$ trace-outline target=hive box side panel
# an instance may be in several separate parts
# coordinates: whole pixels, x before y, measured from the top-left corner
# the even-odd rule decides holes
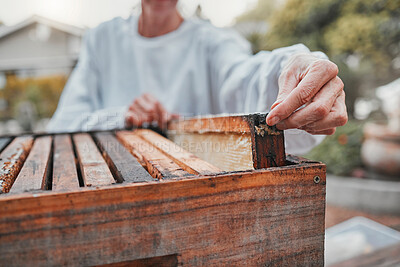
[[[250,134],[236,134],[214,133],[206,133],[202,134],[196,133],[171,133],[167,136],[180,147],[181,147],[200,158],[211,163],[224,171],[238,171],[253,170],[252,149],[251,137]]]
[[[270,266],[322,266],[324,258],[325,169],[323,164],[300,164],[284,167],[183,180],[108,186],[97,190],[88,188],[69,193],[45,193],[21,196],[7,196],[0,198],[0,262],[16,266],[27,265],[37,266],[58,265],[91,265],[115,263],[178,254],[179,265],[190,266]],[[313,181],[316,175],[320,176],[319,184]]]

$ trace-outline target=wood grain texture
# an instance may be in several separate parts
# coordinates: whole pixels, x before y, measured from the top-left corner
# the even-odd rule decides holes
[[[85,133],[79,134],[73,134],[73,140],[75,144],[78,160],[81,170],[82,176],[85,186],[98,186],[109,185],[115,183],[113,176],[106,163],[93,140],[89,134]]]
[[[153,181],[154,179],[142,166],[116,138],[112,133],[95,133],[94,136],[96,141],[102,152],[104,158],[105,158],[108,165],[113,172],[118,182],[124,182],[133,183],[140,182]]]
[[[320,164],[301,164],[279,168],[202,177],[194,179],[172,180],[161,183],[119,184],[97,189],[83,188],[76,192],[64,193],[44,193],[33,195],[16,196],[10,195],[0,199],[0,262],[8,262],[9,266],[88,265],[107,264],[175,254],[179,254],[179,265],[192,266],[322,266],[324,262],[325,165]],[[313,180],[314,175],[321,176],[321,181],[316,185]]]
[[[249,124],[251,128],[252,151],[253,165],[254,169],[259,169],[264,168],[284,166],[286,164],[284,136],[283,131],[279,130],[274,126],[268,126],[265,121],[267,114],[256,114],[249,115]]]
[[[154,132],[154,131],[142,129],[137,129],[139,130],[134,131],[134,134],[139,136],[157,148],[164,153],[176,162],[180,166],[186,171],[192,174],[208,175],[222,172],[222,170],[203,160],[197,157],[193,154],[188,152],[181,147],[177,145],[173,142]]]
[[[16,138],[4,149],[0,155],[0,193],[7,193],[10,189],[20,171],[23,164],[32,146],[33,140],[33,136],[23,136]]]
[[[181,146],[190,146],[202,144],[201,139],[209,139],[212,150],[205,153],[201,152],[197,154],[189,149],[189,151],[206,161],[211,162],[218,167],[222,169],[231,171],[240,170],[257,169],[282,166],[286,165],[285,154],[284,133],[273,127],[267,125],[265,120],[267,113],[255,113],[255,114],[231,116],[213,116],[185,119],[171,122],[168,127],[168,137]],[[233,137],[239,139],[237,140],[251,138],[251,147],[240,148],[234,143],[227,141]],[[231,152],[234,159],[239,155],[241,160],[236,164],[230,165],[230,156]],[[223,152],[214,148],[217,144],[226,147],[233,147]],[[248,150],[251,153],[252,167],[249,167],[248,160]],[[199,136],[204,135],[204,137]]]
[[[167,137],[179,146],[207,162],[211,162],[215,166],[224,171],[235,171],[252,170],[253,168],[252,149],[251,151],[252,145],[251,138],[249,133],[241,134],[213,133],[173,133],[171,131]]]
[[[249,115],[235,115],[231,116],[225,115],[213,115],[211,116],[202,116],[191,118],[183,118],[185,119],[171,121],[168,125],[168,131],[171,131],[175,133],[205,133],[209,132],[216,133],[250,133],[250,128],[248,123],[248,119]]]
[[[76,163],[71,140],[70,136],[67,133],[62,135],[56,135],[54,138],[54,149],[53,166],[53,170],[52,191],[64,191],[73,190],[79,188],[79,182]]]
[[[51,155],[52,137],[50,136],[45,136],[43,137],[38,137],[36,138],[30,153],[25,162],[20,172],[10,190],[10,193],[19,193],[36,190],[45,190],[47,179]]]
[[[137,157],[139,161],[144,163],[147,168],[147,170],[154,178],[161,179],[170,179],[178,177],[184,177],[191,176],[191,174],[187,172],[177,164],[170,158],[146,141],[141,138],[130,131],[120,131],[116,133],[117,137],[127,149],[131,151],[131,153]]]

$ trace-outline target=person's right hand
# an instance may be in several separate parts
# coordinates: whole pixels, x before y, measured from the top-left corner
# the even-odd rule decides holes
[[[175,114],[168,113],[159,101],[150,94],[146,93],[135,99],[129,107],[128,111],[125,115],[125,126],[130,127],[134,126],[139,127],[146,123],[157,122],[159,127],[163,129],[166,127],[167,122],[173,118],[177,118],[179,116]]]
[[[279,130],[296,129],[301,129],[311,134],[333,135],[337,127],[345,125],[348,120],[347,112],[345,102],[344,84],[338,76],[338,67],[331,61],[319,58],[309,53],[294,54],[284,68],[279,78],[279,92],[276,102],[272,105],[271,110],[266,119],[268,125],[275,125]]]

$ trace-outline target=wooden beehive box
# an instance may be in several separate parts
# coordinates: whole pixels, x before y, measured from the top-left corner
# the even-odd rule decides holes
[[[1,154],[0,187],[4,194],[0,194],[0,265],[15,266],[81,265],[154,266],[322,266],[324,261],[325,168],[323,164],[289,156],[282,158],[283,141],[282,133],[266,126],[265,115],[257,115],[201,118],[171,123],[169,127],[169,137],[200,157],[194,155],[153,131],[142,129],[127,131],[8,137],[0,139]],[[208,158],[207,162],[198,157]]]

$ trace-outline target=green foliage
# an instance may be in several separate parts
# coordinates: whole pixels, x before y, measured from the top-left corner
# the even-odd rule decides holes
[[[5,87],[0,90],[0,97],[6,100],[8,104],[8,109],[4,111],[0,112],[0,119],[4,120],[9,118],[16,117],[18,112],[17,108],[19,104],[27,101],[33,103],[39,118],[48,118],[52,116],[57,106],[58,100],[68,78],[60,75],[36,78],[29,78],[21,79],[13,75],[8,75]]]
[[[394,0],[313,0],[289,0],[270,18],[270,26],[271,30],[267,35],[265,48],[270,49],[302,42],[314,50],[322,50],[332,57],[340,55],[358,54],[362,60],[371,61],[377,68],[384,67],[390,67],[390,60],[400,55],[400,0]]]
[[[253,33],[248,36],[247,35],[247,39],[251,44],[253,53],[257,53],[262,50],[263,45],[264,41],[264,40],[263,36],[257,33]]]
[[[321,39],[321,34],[325,28],[333,22],[338,16],[342,0],[317,0],[313,1],[307,0],[289,0],[270,18],[270,31],[266,37],[266,49],[274,49],[282,46],[286,46],[301,42],[306,44],[312,49],[316,49],[325,50],[323,39]]]
[[[327,172],[339,175],[349,175],[356,168],[361,166],[361,160],[360,151],[363,135],[363,123],[357,121],[351,120],[344,127],[339,127],[334,135],[326,137],[324,141],[319,146],[315,147],[312,151],[305,155],[305,157],[310,159],[324,162],[327,166]]]
[[[260,20],[268,20],[269,26],[269,31],[265,36],[256,38],[252,36],[250,40],[257,49],[271,50],[280,47],[292,45],[298,43],[303,43],[311,49],[325,52],[339,67],[340,71],[339,75],[345,83],[346,101],[350,117],[353,113],[355,99],[360,96],[370,97],[377,86],[387,83],[399,77],[400,69],[395,69],[392,63],[393,58],[400,57],[400,0],[287,0],[280,6],[275,5],[272,13],[264,7],[271,0],[260,0],[254,11],[247,12],[255,18],[259,18],[255,14],[267,13],[264,17],[260,15]],[[359,64],[354,66],[349,65],[348,60],[350,56],[355,57],[359,60]],[[253,21],[252,16],[246,15],[241,17],[242,21],[246,18]]]

